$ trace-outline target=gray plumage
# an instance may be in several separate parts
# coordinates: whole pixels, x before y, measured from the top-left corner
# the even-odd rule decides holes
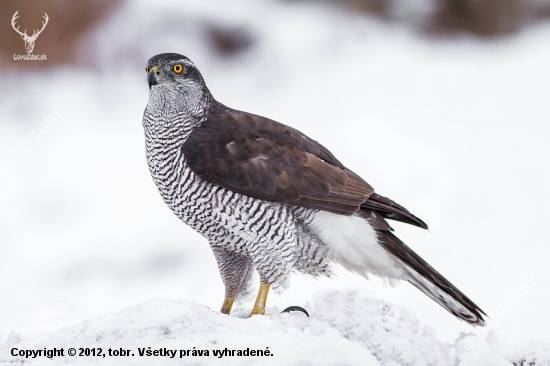
[[[296,130],[266,118],[228,108],[214,99],[197,68],[187,57],[177,54],[159,54],[148,61],[149,100],[143,118],[147,160],[151,174],[164,201],[181,220],[205,237],[212,248],[226,289],[226,299],[232,299],[250,291],[252,272],[257,271],[261,283],[275,287],[286,286],[291,271],[297,271],[315,276],[330,275],[333,264],[339,264],[366,277],[372,273],[390,281],[403,280],[410,282],[456,316],[474,325],[484,325],[481,309],[395,236],[386,219],[396,220],[425,228],[426,224],[401,206],[377,193],[361,178],[341,164],[325,147]]]

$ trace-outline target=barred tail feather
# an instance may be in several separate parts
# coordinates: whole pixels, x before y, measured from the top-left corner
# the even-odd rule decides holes
[[[396,280],[406,280],[419,289],[455,316],[473,325],[481,326],[486,325],[481,314],[485,314],[481,309],[404,243],[389,231],[389,225],[381,218],[372,215],[371,211],[364,210],[358,214],[350,216],[338,215],[330,212],[320,211],[315,213],[308,228],[318,238],[329,247],[332,254],[332,260],[341,265],[348,270],[359,274],[367,278],[371,273],[387,280],[391,284]]]
[[[448,311],[460,319],[465,321],[474,326],[485,326],[486,324],[481,314],[486,315],[476,304],[432,267],[404,243],[389,231],[378,231],[380,244],[397,257],[402,262],[404,269],[403,279],[408,281]]]

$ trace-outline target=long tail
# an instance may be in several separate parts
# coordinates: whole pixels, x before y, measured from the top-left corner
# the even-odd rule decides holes
[[[380,244],[400,260],[403,264],[406,272],[405,277],[408,281],[427,295],[444,308],[457,317],[475,326],[485,326],[485,322],[481,314],[486,315],[476,304],[432,267],[404,243],[389,231],[381,230],[377,230],[378,237]]]

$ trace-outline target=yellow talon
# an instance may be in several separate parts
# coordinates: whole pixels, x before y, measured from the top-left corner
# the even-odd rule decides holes
[[[222,305],[221,312],[223,314],[228,314],[229,316],[234,300],[234,298],[228,298],[226,297]]]
[[[249,317],[259,314],[261,315],[265,314],[265,307],[268,293],[270,288],[270,284],[265,284],[261,283],[255,303],[251,313]]]

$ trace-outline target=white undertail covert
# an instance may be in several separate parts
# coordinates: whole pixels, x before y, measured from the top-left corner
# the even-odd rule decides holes
[[[379,244],[376,232],[365,218],[358,215],[347,216],[339,215],[324,211],[320,211],[315,214],[310,225],[312,232],[316,234],[322,242],[330,248],[335,262],[340,264],[348,270],[359,274],[367,278],[370,273],[390,280],[402,278],[404,273],[403,266],[399,260],[392,255]]]

